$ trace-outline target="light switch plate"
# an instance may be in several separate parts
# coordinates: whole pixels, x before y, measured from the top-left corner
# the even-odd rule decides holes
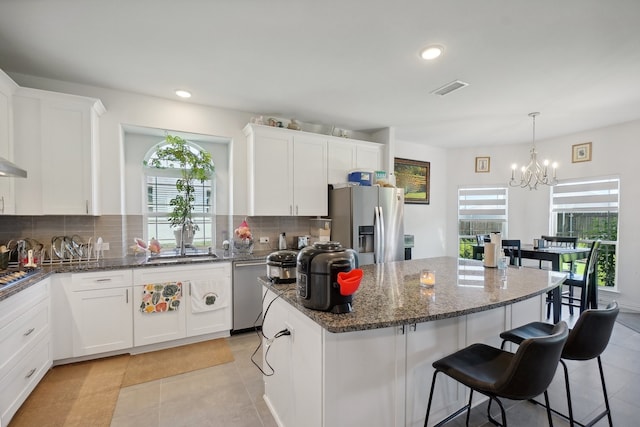
[[[103,251],[111,249],[110,248],[109,242],[103,242],[101,248]]]

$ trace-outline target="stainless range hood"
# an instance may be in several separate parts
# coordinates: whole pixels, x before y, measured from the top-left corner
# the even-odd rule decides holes
[[[6,176],[7,177],[18,177],[27,178],[27,172],[8,160],[4,158],[0,157],[0,177]]]

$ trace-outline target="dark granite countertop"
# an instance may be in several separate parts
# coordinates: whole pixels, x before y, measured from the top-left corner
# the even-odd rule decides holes
[[[220,250],[214,252],[217,258],[202,260],[196,260],[192,257],[164,259],[162,263],[153,263],[154,259],[164,257],[147,257],[142,254],[128,256],[121,258],[107,258],[98,260],[44,264],[37,268],[37,272],[28,278],[14,284],[4,286],[0,286],[0,301],[5,299],[37,283],[52,274],[59,273],[71,273],[116,270],[128,268],[138,268],[167,267],[183,265],[202,265],[210,263],[256,260],[264,260],[272,251],[262,251],[249,254],[235,254]]]
[[[266,277],[260,278],[261,282],[298,310],[328,331],[334,333],[348,332],[404,325],[465,315],[511,304],[542,294],[560,285],[567,274],[531,268],[520,268],[511,266],[505,270],[484,267],[481,261],[468,260],[451,257],[440,257],[363,266],[364,276],[359,288],[354,295],[352,313],[338,314],[308,309],[301,304],[298,298],[295,284],[276,285],[268,281]],[[420,269],[435,269],[436,283],[432,289],[421,288],[419,284]]]

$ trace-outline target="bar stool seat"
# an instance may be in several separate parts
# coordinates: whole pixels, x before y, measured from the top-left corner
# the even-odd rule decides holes
[[[524,340],[515,354],[484,344],[473,344],[434,362],[435,371],[433,377],[424,425],[427,426],[433,397],[437,374],[441,372],[471,389],[468,404],[435,425],[441,426],[463,412],[467,412],[467,426],[469,421],[473,392],[476,391],[490,398],[487,413],[488,419],[495,424],[500,425],[490,414],[491,405],[494,400],[500,407],[503,426],[507,425],[505,410],[499,398],[515,400],[527,400],[543,393],[548,404],[547,389],[555,374],[560,356],[568,335],[568,326],[562,321],[553,327],[550,334]],[[548,425],[552,425],[551,412],[547,404]]]
[[[566,415],[552,409],[551,411],[569,420],[571,426],[577,425],[582,426],[592,426],[606,415],[610,426],[613,426],[600,354],[607,348],[619,310],[618,304],[614,301],[604,309],[589,309],[582,312],[574,327],[570,332],[562,353],[560,362],[563,367],[569,415]],[[586,361],[597,358],[605,405],[605,410],[585,424],[575,421],[572,406],[568,370],[564,360]],[[548,335],[553,329],[554,325],[542,322],[532,322],[499,334],[503,340],[502,347],[509,341],[520,345],[527,340],[536,337]],[[545,395],[546,405],[550,404]]]

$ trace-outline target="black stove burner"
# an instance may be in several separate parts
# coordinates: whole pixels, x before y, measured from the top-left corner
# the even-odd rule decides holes
[[[23,280],[28,278],[35,274],[36,274],[37,270],[17,270],[15,271],[8,271],[0,272],[0,289],[5,286],[16,284]]]

